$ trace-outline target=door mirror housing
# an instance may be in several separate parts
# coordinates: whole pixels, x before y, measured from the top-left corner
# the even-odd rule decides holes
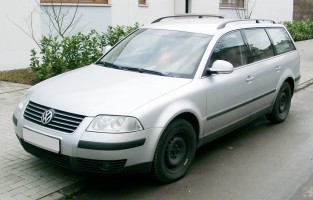
[[[110,51],[112,48],[112,46],[110,45],[108,45],[104,47],[102,51],[103,55]]]
[[[234,67],[233,66],[230,62],[222,60],[216,60],[213,64],[211,68],[207,69],[207,73],[211,75],[212,74],[228,74],[233,72],[234,71]]]

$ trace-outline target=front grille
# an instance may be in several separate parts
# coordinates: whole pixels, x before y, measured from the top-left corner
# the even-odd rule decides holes
[[[20,140],[21,143],[24,149],[31,154],[41,159],[62,167],[74,169],[80,171],[90,172],[97,173],[102,173],[106,174],[115,173],[122,171],[124,168],[127,160],[126,159],[120,160],[94,160],[81,158],[77,158],[71,157],[64,155],[51,152],[41,148],[37,147],[22,140]]]
[[[56,130],[63,132],[70,133],[74,132],[77,128],[84,118],[85,116],[70,113],[54,109],[53,109],[55,113],[53,118],[49,123],[45,125],[41,122],[41,118],[43,114],[45,111],[51,109],[48,107],[37,104],[33,102],[29,102],[24,113],[24,118],[27,120],[40,125]]]

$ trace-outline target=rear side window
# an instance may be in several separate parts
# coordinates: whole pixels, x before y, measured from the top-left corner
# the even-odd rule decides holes
[[[265,30],[263,29],[247,29],[245,30],[244,30],[250,49],[252,55],[251,61],[254,62],[274,56],[274,51],[269,38]]]
[[[209,67],[211,67],[214,61],[218,60],[222,60],[230,62],[235,67],[241,66],[247,64],[246,47],[243,40],[240,32],[239,31],[235,31],[223,36],[217,43],[215,47],[211,56]]]
[[[291,51],[295,50],[295,47],[291,39],[288,34],[284,28],[269,28],[267,30],[273,42],[277,54],[282,54]]]

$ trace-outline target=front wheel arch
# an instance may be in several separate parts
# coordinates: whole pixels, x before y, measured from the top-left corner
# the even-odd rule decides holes
[[[191,113],[185,112],[186,113],[182,113],[177,116],[172,120],[171,121],[171,122],[178,119],[182,119],[185,120],[191,124],[194,129],[196,135],[197,143],[198,143],[200,135],[200,124],[198,119],[195,115]]]

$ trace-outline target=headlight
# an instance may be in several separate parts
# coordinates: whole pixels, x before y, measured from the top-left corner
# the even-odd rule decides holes
[[[22,111],[23,107],[27,104],[28,100],[27,100],[33,92],[33,89],[31,88],[27,90],[25,94],[24,94],[22,99],[19,103],[17,107],[18,110],[21,111]]]
[[[27,99],[25,98],[23,98],[20,102],[17,107],[19,110],[20,112],[23,108],[27,103]]]
[[[114,116],[98,115],[92,122],[87,129],[87,131],[93,132],[97,132],[118,133],[122,133],[138,131],[143,130],[143,128],[139,121],[135,118],[134,117],[122,116]]]
[[[17,126],[17,122],[21,114],[22,110],[26,105],[28,101],[26,98],[23,98],[17,106],[13,115],[13,121],[15,125],[16,126]]]

